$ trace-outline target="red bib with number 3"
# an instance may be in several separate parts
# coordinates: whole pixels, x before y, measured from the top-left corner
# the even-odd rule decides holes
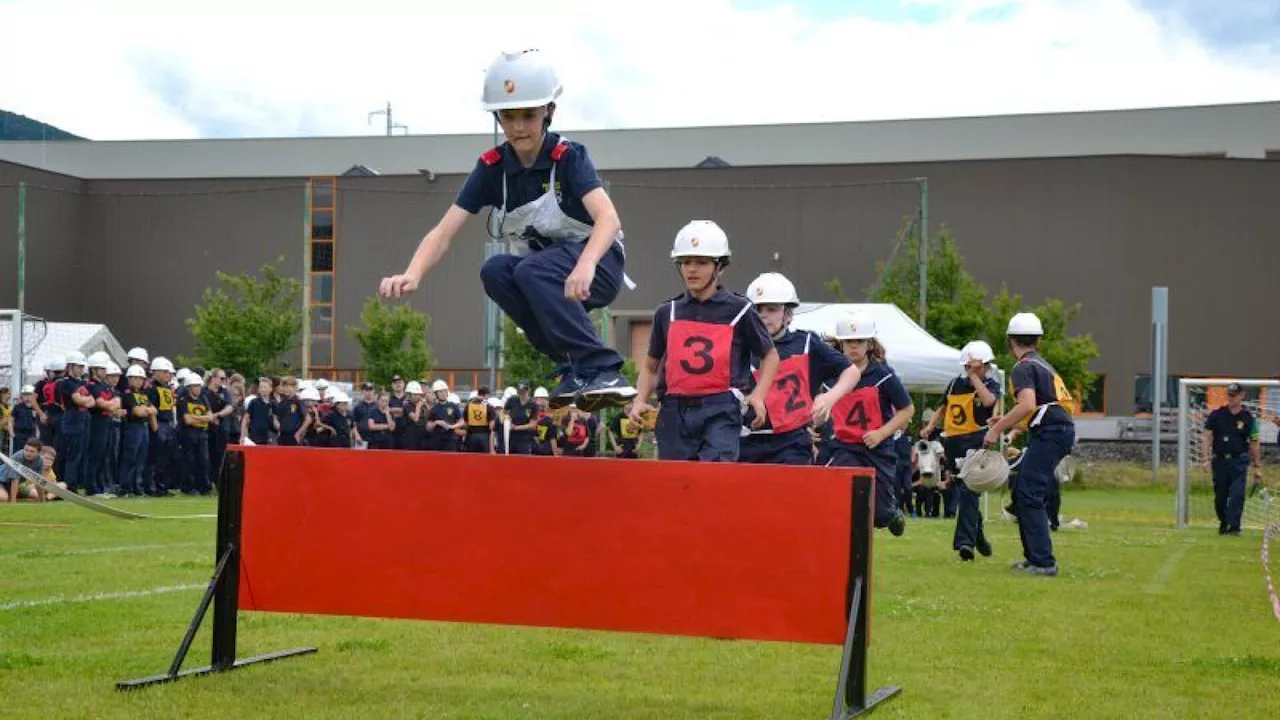
[[[809,356],[805,354],[798,354],[780,361],[773,384],[766,395],[765,403],[770,423],[775,433],[786,433],[804,426],[810,421],[812,410],[812,399],[810,391]],[[758,370],[754,373],[758,380]]]
[[[728,392],[731,388],[731,350],[734,331],[734,325],[681,320],[672,320],[667,333],[665,376],[668,393],[677,396],[699,397]]]
[[[864,444],[864,437],[869,432],[880,428],[884,425],[880,399],[879,387],[874,386],[856,388],[837,402],[832,411],[834,435],[839,441],[851,444]]]

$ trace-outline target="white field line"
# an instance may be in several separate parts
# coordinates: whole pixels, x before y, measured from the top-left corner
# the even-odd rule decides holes
[[[104,554],[123,552],[138,552],[154,550],[162,550],[174,548],[212,547],[210,542],[185,542],[168,544],[146,544],[121,546],[56,549],[36,547],[12,550],[8,553],[0,554],[0,561],[11,559],[23,561],[42,560],[63,557]],[[23,552],[37,553],[38,557],[20,557]]]
[[[0,611],[17,610],[47,605],[137,598],[169,593],[202,589],[206,588],[208,584],[183,584],[185,585],[163,586],[149,589],[128,591],[106,592],[95,593],[70,597],[56,596],[37,600],[15,601],[0,604]]]
[[[1165,587],[1181,560],[1189,549],[1190,545],[1184,544],[1176,548],[1164,562],[1145,589],[1146,594],[1162,594]]]

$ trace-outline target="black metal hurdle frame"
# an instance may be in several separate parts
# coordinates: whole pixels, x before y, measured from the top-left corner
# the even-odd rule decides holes
[[[244,453],[228,450],[219,484],[215,570],[167,672],[163,674],[115,683],[118,691],[133,690],[174,681],[187,677],[223,672],[261,663],[318,652],[316,647],[302,647],[240,659],[236,657],[242,513],[245,473]],[[854,476],[852,480],[851,529],[866,528],[860,532],[851,532],[847,601],[849,607],[848,628],[843,648],[832,711],[826,720],[845,720],[862,715],[901,692],[902,686],[883,687],[867,695],[867,675],[872,523],[874,506],[874,478]],[[213,609],[211,661],[209,665],[184,671],[180,668],[211,604]]]

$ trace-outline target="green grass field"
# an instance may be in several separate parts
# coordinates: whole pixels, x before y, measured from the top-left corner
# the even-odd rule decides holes
[[[116,692],[114,681],[162,673],[172,657],[212,566],[213,520],[127,522],[60,503],[0,507],[0,718],[810,718],[827,717],[840,653],[835,647],[690,639],[607,633],[248,613],[240,621],[240,656],[306,645],[319,646],[318,654],[129,693]],[[905,692],[871,715],[882,718],[1264,718],[1280,709],[1280,624],[1269,611],[1259,559],[1261,533],[1221,539],[1209,529],[1175,530],[1171,527],[1173,497],[1166,489],[1093,488],[1067,492],[1063,515],[1088,520],[1088,529],[1060,531],[1055,538],[1063,574],[1055,579],[1016,577],[1007,564],[1018,557],[1016,526],[998,521],[990,526],[995,558],[961,565],[950,550],[951,521],[915,519],[902,539],[877,532],[870,674],[872,685],[902,684]],[[122,502],[146,513],[210,512],[213,501],[177,499]],[[201,632],[186,666],[208,662],[208,636]],[[53,523],[69,527],[37,528],[2,523]]]

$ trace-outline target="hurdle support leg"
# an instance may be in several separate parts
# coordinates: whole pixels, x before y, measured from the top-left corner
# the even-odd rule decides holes
[[[873,517],[874,479],[855,477],[853,492],[850,559],[850,580],[848,628],[842,655],[832,711],[827,720],[845,720],[868,713],[876,706],[901,692],[901,686],[880,687],[868,697],[866,689],[866,677],[869,636],[871,559],[871,538],[873,531]]]
[[[239,578],[240,574],[240,528],[244,478],[244,458],[241,452],[228,451],[224,460],[218,504],[217,545],[218,560],[214,573],[168,671],[164,674],[116,683],[117,690],[131,690],[174,681],[182,678],[226,671],[292,656],[317,652],[315,647],[296,648],[242,659],[236,659]],[[211,603],[213,607],[212,648],[210,665],[181,672],[181,667]]]

